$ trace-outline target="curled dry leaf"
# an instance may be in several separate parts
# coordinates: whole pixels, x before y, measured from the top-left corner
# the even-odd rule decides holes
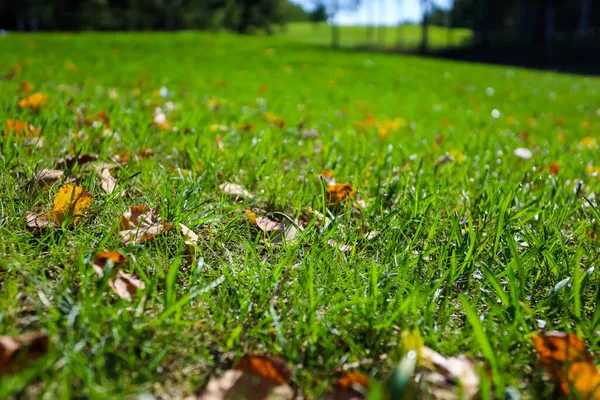
[[[417,382],[424,392],[437,399],[475,399],[479,391],[480,380],[474,368],[472,363],[467,357],[460,355],[456,357],[445,358],[440,354],[425,346],[422,346],[419,353],[419,363],[421,367],[416,379]]]
[[[156,214],[156,210],[152,209],[145,205],[138,206],[132,206],[121,216],[121,228],[120,235],[126,245],[134,244],[136,243],[140,244],[157,236],[173,228],[162,218]]]
[[[566,397],[575,394],[575,398],[592,399],[600,399],[600,374],[585,344],[576,334],[559,332],[549,332],[539,334],[532,339],[541,361],[547,372]]]
[[[336,382],[328,393],[323,396],[322,400],[359,400],[366,399],[366,395],[370,386],[369,378],[365,375],[356,371],[352,371],[347,373]]]
[[[57,160],[56,164],[58,168],[65,168],[69,169],[73,167],[76,163],[82,165],[98,160],[98,156],[89,154],[82,154],[78,156],[72,156],[62,157]]]
[[[21,370],[33,361],[47,354],[49,347],[49,339],[46,334],[37,332],[30,332],[15,337],[7,336],[0,336],[0,376],[13,374]]]
[[[343,201],[348,198],[353,198],[356,194],[356,190],[352,189],[351,185],[347,183],[340,183],[332,185],[326,185],[326,196],[328,204],[334,204],[339,203]]]
[[[63,178],[64,174],[63,170],[42,169],[35,175],[34,180],[36,184],[42,184],[51,185],[55,183],[59,180]]]
[[[30,95],[19,100],[18,105],[22,108],[28,108],[35,112],[39,111],[40,107],[48,103],[48,99],[43,93],[37,92]]]
[[[109,170],[110,169],[104,169],[102,170],[101,175],[101,182],[100,180],[101,189],[107,194],[111,194],[115,191],[117,179],[112,176]]]
[[[126,300],[131,300],[138,290],[145,288],[145,284],[141,281],[133,276],[122,271],[121,269],[117,269],[115,274],[109,278],[109,285],[115,292],[118,296]],[[118,252],[114,251],[112,252],[102,252],[97,254],[93,261],[92,266],[100,278],[104,277],[104,267],[110,260],[115,266],[119,266],[127,261],[126,257]]]
[[[184,225],[180,223],[179,226],[181,230],[181,233],[184,237],[186,239],[185,244],[189,246],[193,246],[193,245],[197,244],[199,237],[197,234],[190,229]]]
[[[29,138],[40,135],[41,131],[33,126],[25,122],[17,120],[9,119],[6,122],[6,128],[3,136],[8,136],[11,132],[15,135],[21,135]]]
[[[237,184],[228,182],[225,182],[219,185],[219,189],[225,194],[229,196],[234,197],[236,200],[242,198],[253,198],[252,194],[246,190],[241,186]]]
[[[319,173],[319,178],[328,186],[334,185],[337,183],[336,182],[333,171],[329,170],[324,170]]]
[[[287,383],[291,376],[291,370],[283,359],[268,355],[246,354],[237,363],[233,369],[225,371],[221,377],[212,377],[200,396],[188,398],[188,400],[220,400],[229,399],[262,400],[268,399],[289,400],[293,398],[294,394],[291,388]]]
[[[261,231],[271,235],[271,244],[278,244],[284,241],[291,243],[296,241],[300,234],[295,224],[285,218],[281,221],[274,220],[265,216],[260,216],[250,210],[246,209],[245,211],[248,219]]]

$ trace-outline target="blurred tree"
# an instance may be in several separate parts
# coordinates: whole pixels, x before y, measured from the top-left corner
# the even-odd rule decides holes
[[[315,23],[324,22],[326,22],[328,18],[326,5],[322,2],[318,2],[314,10],[310,13],[310,20]]]

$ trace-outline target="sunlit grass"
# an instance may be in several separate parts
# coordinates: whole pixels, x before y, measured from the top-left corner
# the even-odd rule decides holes
[[[0,397],[17,393],[24,396],[111,398],[144,391],[172,396],[191,394],[247,350],[283,355],[294,368],[293,378],[307,398],[315,398],[327,388],[333,371],[352,361],[373,378],[383,380],[394,366],[391,356],[404,329],[418,330],[427,345],[446,355],[465,354],[481,362],[482,380],[492,380],[499,395],[509,386],[531,398],[547,398],[552,392],[537,364],[530,338],[542,323],[549,329],[576,331],[597,351],[599,277],[598,266],[598,140],[600,132],[600,79],[387,55],[330,51],[280,37],[240,37],[224,34],[85,34],[9,35],[0,39],[0,74],[20,63],[22,71],[10,80],[0,80],[0,127],[9,119],[23,120],[43,130],[44,144],[40,149],[14,136],[0,138],[0,335],[39,329],[49,333],[53,345],[49,356],[17,377],[0,382]],[[101,162],[111,163],[115,155],[131,152],[131,162],[115,170],[125,197],[103,195],[95,172],[77,166],[66,173],[93,192],[94,200],[86,216],[72,229],[53,229],[36,235],[26,229],[24,218],[28,213],[47,211],[60,184],[47,188],[28,185],[37,170],[56,167],[56,158],[79,153],[97,154]],[[127,206],[147,203],[176,226],[182,222],[200,235],[197,254],[190,258],[177,228],[143,245],[126,247],[114,230]],[[125,269],[145,282],[147,288],[130,303],[116,297],[85,260],[96,252],[118,249],[130,259]],[[306,228],[297,242],[273,246],[250,225],[244,210],[285,213]],[[349,203],[327,207],[318,173],[329,168],[340,183],[350,183],[367,205],[364,209]],[[19,108],[20,85],[25,80],[49,98],[39,113]],[[104,109],[110,117],[110,129],[77,125],[77,107],[94,114]],[[238,203],[217,189],[225,181],[239,183],[255,196]],[[155,107],[161,107],[177,131],[163,131],[152,125]],[[517,158],[516,148],[531,150],[531,159]],[[548,295],[557,284],[568,277],[571,282]],[[319,222],[315,211],[330,218],[329,225]],[[152,149],[153,156],[140,156],[142,149]],[[345,253],[331,242],[351,247]]]

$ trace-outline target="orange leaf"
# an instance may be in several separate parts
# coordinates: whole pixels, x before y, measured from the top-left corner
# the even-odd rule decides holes
[[[23,81],[20,85],[20,89],[24,94],[30,93],[33,87],[33,85],[28,81]]]
[[[351,389],[357,387],[365,388],[369,388],[369,380],[367,376],[359,372],[353,371],[348,373],[341,378],[339,380],[337,384],[340,387],[346,389]]]
[[[37,92],[31,95],[21,99],[18,103],[19,107],[24,108],[28,108],[35,112],[39,111],[40,107],[48,103],[48,99],[43,93]]]
[[[347,183],[339,183],[332,185],[328,185],[326,189],[326,195],[328,203],[339,203],[347,198],[351,198],[355,196],[356,190],[352,189],[351,185]]]
[[[282,384],[290,380],[291,374],[291,370],[285,361],[281,358],[268,355],[254,354],[250,353],[245,355],[235,364],[234,369],[239,370],[261,376],[263,378],[276,384]]]
[[[560,166],[559,164],[554,162],[550,162],[548,165],[550,172],[551,175],[556,176],[560,170]]]
[[[6,121],[6,127],[5,136],[8,136],[11,131],[16,135],[23,134],[28,137],[40,135],[40,130],[30,125],[25,122],[17,120],[10,119]]]
[[[532,341],[547,372],[555,382],[560,385],[561,391],[567,396],[573,391],[583,398],[588,399],[600,399],[600,374],[592,358],[588,352],[585,344],[576,334],[559,332],[547,332],[534,337]]]
[[[126,262],[127,258],[120,253],[116,251],[109,252],[102,252],[98,253],[94,259],[93,263],[98,266],[102,267],[110,260],[115,264],[121,264]]]

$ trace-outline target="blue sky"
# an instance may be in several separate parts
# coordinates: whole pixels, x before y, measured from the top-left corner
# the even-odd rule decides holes
[[[416,22],[421,20],[421,13],[420,0],[361,0],[360,7],[354,11],[341,11],[336,17],[336,22],[345,25],[357,25],[376,24],[393,25],[397,24],[400,20]],[[307,9],[312,9],[315,0],[291,0]],[[453,0],[434,0],[433,3],[447,9]],[[380,11],[379,6],[380,2],[384,2],[384,12]]]

